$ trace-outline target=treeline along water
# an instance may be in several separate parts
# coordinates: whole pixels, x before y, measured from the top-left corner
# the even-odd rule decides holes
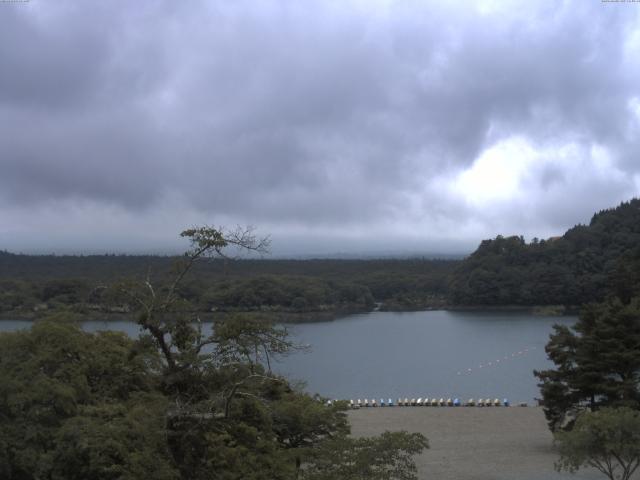
[[[526,313],[496,312],[423,311],[419,312],[378,312],[346,316],[335,321],[290,325],[286,327],[298,343],[311,345],[309,351],[295,353],[278,361],[273,367],[291,379],[305,380],[308,391],[332,398],[383,398],[414,397],[508,398],[513,402],[532,402],[539,394],[532,370],[545,368],[549,365],[544,348],[554,323],[573,324],[576,319],[572,317],[540,317]],[[109,322],[91,321],[83,324],[87,331],[111,329],[123,331],[134,337],[139,333],[138,325],[129,321]],[[30,321],[0,321],[0,330],[6,331],[29,327]]]

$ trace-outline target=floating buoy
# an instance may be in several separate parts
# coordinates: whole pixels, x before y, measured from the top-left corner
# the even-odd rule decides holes
[[[385,402],[384,399],[381,399],[380,402],[380,406],[383,407],[385,406]]]
[[[391,398],[389,398],[388,401],[388,406],[394,406],[393,402]]]
[[[446,402],[446,405],[449,406],[453,406],[453,402],[451,398],[448,398]]]
[[[364,403],[365,407],[369,407],[370,406],[369,401],[369,400],[365,398]]]
[[[453,404],[455,407],[459,407],[460,405],[460,400],[457,398],[456,398],[453,400]]]
[[[493,402],[494,406],[499,407],[497,406],[501,406],[501,403],[499,399],[497,398],[495,398]]]
[[[405,397],[404,401],[404,405],[406,406],[410,406],[410,402],[409,402],[408,398]]]
[[[417,406],[421,406],[423,405],[423,401],[422,397],[421,397],[417,399],[416,404]]]
[[[503,401],[503,406],[507,407],[509,406],[509,402],[507,398],[504,398]]]
[[[483,407],[484,405],[484,400],[481,398],[479,398],[477,404],[478,407]]]
[[[376,407],[378,406],[376,400],[374,399],[372,399],[371,404],[372,407]]]
[[[466,405],[469,406],[475,406],[475,402],[473,398],[471,398],[467,401]]]

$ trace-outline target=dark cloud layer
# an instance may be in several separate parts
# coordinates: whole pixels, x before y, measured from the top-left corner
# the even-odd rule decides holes
[[[592,211],[613,205],[640,193],[640,8],[635,4],[570,1],[514,2],[334,1],[136,2],[44,2],[0,4],[0,247],[18,250],[170,249],[177,230],[189,223],[252,223],[273,234],[281,252],[464,250],[497,233],[546,236],[588,219]]]

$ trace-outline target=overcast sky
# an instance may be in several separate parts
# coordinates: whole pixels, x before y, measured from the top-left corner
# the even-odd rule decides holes
[[[547,237],[589,220],[593,212],[640,195],[640,4],[603,2],[599,0],[475,1],[292,0],[288,1],[53,1],[31,0],[24,3],[0,3],[0,248],[18,252],[171,252],[183,249],[177,234],[188,226],[251,224],[272,237],[275,255],[417,252],[468,253],[482,240],[499,234]]]

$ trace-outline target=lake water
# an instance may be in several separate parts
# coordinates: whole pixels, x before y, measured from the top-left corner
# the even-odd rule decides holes
[[[310,352],[296,353],[280,360],[273,368],[294,381],[305,379],[309,392],[332,398],[352,399],[413,397],[476,398],[507,398],[513,402],[532,402],[539,394],[533,370],[551,367],[544,350],[554,323],[570,325],[577,320],[572,317],[541,317],[524,313],[427,311],[423,312],[378,312],[347,316],[334,321],[291,325],[286,326],[297,342],[310,345]],[[114,329],[136,336],[139,330],[136,324],[124,321],[107,322],[91,321],[82,325],[88,331]],[[30,327],[30,321],[0,320],[0,331]]]

